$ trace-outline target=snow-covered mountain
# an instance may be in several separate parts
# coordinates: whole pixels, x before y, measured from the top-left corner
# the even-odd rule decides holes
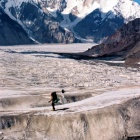
[[[34,43],[29,37],[27,34],[20,25],[7,16],[1,9],[0,7],[0,45],[5,45],[3,46],[9,45],[13,45],[34,44]]]
[[[27,32],[31,39],[32,39],[36,42],[41,43],[70,43],[78,41],[74,38],[74,37],[72,33],[63,29],[52,15],[48,12],[44,12],[45,10],[43,12],[43,7],[41,7],[41,3],[40,5],[37,1],[27,0],[6,0],[8,1],[2,0],[0,3],[1,7],[4,11],[10,18],[14,20],[23,27],[23,29]]]
[[[98,42],[102,41],[107,37],[111,35],[119,28],[124,24],[136,18],[140,18],[140,7],[137,3],[132,0],[72,0],[74,1],[68,0],[5,0],[1,0],[0,5],[3,9],[11,18],[19,23],[29,35],[32,38],[38,42],[42,43],[47,42],[76,42],[74,36],[84,41],[91,41]]]
[[[71,0],[53,0],[50,2],[44,0],[43,7],[45,7],[51,14],[53,16],[57,19],[62,27],[70,30],[74,33],[76,37],[84,40],[89,41],[99,42],[103,40],[107,37],[111,35],[119,28],[125,23],[129,22],[129,21],[140,17],[140,5],[131,0],[79,0],[73,0],[71,3]],[[60,17],[61,14],[61,19]]]

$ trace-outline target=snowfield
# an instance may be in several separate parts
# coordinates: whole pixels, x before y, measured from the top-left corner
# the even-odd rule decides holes
[[[139,136],[140,132],[139,126],[140,100],[140,68],[126,67],[123,61],[109,62],[98,60],[94,60],[72,59],[55,53],[57,52],[70,53],[80,52],[84,51],[93,46],[93,44],[72,44],[66,45],[62,44],[56,45],[45,44],[47,45],[20,46],[6,47],[0,47],[0,132],[0,138],[6,140],[14,139],[15,140],[23,139],[28,140],[81,140],[115,140],[126,139],[133,136]],[[60,96],[61,102],[56,107],[57,111],[51,111],[50,103],[48,103],[51,91],[57,91],[59,98]],[[68,102],[62,105],[63,95],[60,93],[62,88],[66,90],[65,97]]]

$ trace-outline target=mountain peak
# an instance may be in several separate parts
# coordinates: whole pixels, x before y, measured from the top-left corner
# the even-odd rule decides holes
[[[36,35],[36,30],[38,30],[42,37],[46,40],[45,34],[48,34],[48,28],[53,28],[49,25],[57,25],[56,29],[60,30],[64,32],[72,32],[76,38],[86,41],[91,41],[97,43],[104,40],[106,38],[111,35],[124,24],[136,18],[140,18],[140,5],[132,0],[73,0],[71,3],[71,0],[50,0],[52,1],[44,0],[10,0],[4,1],[6,0],[0,0],[0,6],[10,18],[14,20],[20,24],[28,34],[32,38],[39,42],[43,42],[38,40],[39,39]],[[53,37],[52,29],[50,29],[50,35],[49,39]],[[56,34],[55,37],[56,39]]]

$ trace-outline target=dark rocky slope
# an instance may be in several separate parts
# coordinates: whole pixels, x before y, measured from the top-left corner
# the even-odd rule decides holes
[[[110,37],[103,43],[99,45],[95,46],[83,53],[84,55],[93,56],[112,56],[121,57],[123,59],[127,59],[129,58],[138,59],[136,60],[140,59],[140,20],[139,18],[132,21],[127,24],[126,24],[121,28],[113,35]]]
[[[27,34],[19,24],[11,19],[0,9],[0,45],[14,45],[29,44],[33,44],[33,41],[29,38]]]
[[[113,12],[110,11],[106,13],[101,12],[100,9],[97,9],[95,10],[84,18],[84,19],[75,26],[74,29],[77,34],[83,38],[89,39],[93,39],[95,43],[98,43],[103,41],[104,40],[109,36],[110,36],[119,28],[124,24],[124,21],[123,17],[119,16],[115,16]],[[102,18],[103,16],[105,17],[104,19]],[[115,18],[110,18],[113,17]]]
[[[35,40],[36,42],[43,43],[69,43],[78,42],[77,38],[76,40],[72,32],[64,30],[59,24],[56,20],[48,11],[44,12],[40,7],[42,5],[38,4],[38,6],[36,3],[32,2],[22,2],[21,6],[19,7],[17,7],[11,6],[9,11],[13,19],[14,19],[22,26],[29,36]],[[5,7],[7,3],[8,2],[3,2],[3,7]],[[44,9],[45,11],[45,8]]]

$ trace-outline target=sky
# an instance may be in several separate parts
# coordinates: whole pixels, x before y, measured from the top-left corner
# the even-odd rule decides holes
[[[135,1],[140,4],[140,0],[133,0]]]

